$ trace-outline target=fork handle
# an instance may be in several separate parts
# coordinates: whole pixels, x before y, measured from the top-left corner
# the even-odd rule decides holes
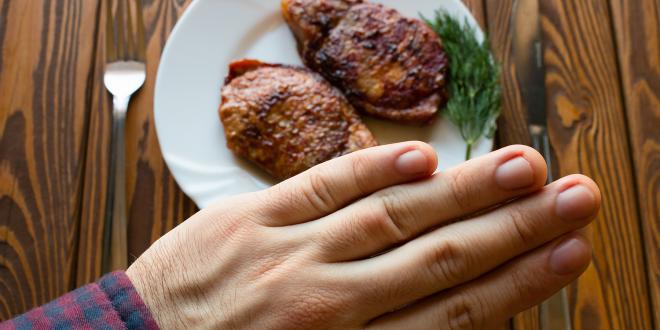
[[[113,99],[113,123],[111,143],[112,152],[110,158],[110,176],[108,182],[108,200],[104,241],[104,255],[103,262],[105,271],[124,270],[127,268],[127,222],[125,160],[125,120],[130,96],[126,97],[119,97],[115,96]]]

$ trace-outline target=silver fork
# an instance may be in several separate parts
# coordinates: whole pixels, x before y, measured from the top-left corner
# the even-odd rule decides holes
[[[113,96],[113,121],[110,164],[107,197],[106,215],[102,256],[102,266],[104,272],[121,269],[126,269],[128,261],[127,250],[127,222],[125,160],[125,120],[131,96],[143,85],[146,75],[144,29],[141,4],[137,0],[129,1],[121,0],[117,1],[116,14],[112,16],[112,9],[111,0],[106,0],[106,63],[104,75],[104,84],[106,88]],[[137,23],[132,22],[135,15]]]

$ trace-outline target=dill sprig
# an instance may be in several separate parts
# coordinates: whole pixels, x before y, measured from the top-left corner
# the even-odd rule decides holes
[[[440,37],[449,61],[449,82],[448,86],[449,98],[446,107],[446,115],[459,129],[463,139],[467,142],[466,161],[470,158],[472,146],[483,135],[492,137],[496,129],[496,121],[501,111],[501,88],[499,83],[500,65],[492,58],[489,48],[488,40],[485,38],[483,42],[479,42],[476,37],[475,31],[466,21],[462,24],[446,12],[438,10],[433,21],[422,17],[434,30]]]

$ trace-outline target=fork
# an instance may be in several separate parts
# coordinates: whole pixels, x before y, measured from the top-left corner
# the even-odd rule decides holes
[[[136,9],[133,9],[129,1],[121,0],[117,1],[115,16],[113,18],[111,0],[106,0],[106,64],[103,77],[105,86],[112,96],[113,109],[112,114],[113,122],[111,144],[110,167],[109,172],[102,256],[102,266],[104,272],[121,269],[126,269],[128,261],[127,244],[127,222],[125,160],[125,121],[131,96],[143,85],[146,75],[144,29],[141,4],[137,0],[133,0]],[[133,10],[137,11],[136,16],[137,23],[133,23]]]

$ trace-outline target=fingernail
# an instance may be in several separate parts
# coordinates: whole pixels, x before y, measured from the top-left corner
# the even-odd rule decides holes
[[[574,237],[572,237],[557,245],[551,253],[549,261],[550,268],[556,275],[565,275],[574,273],[580,271],[590,259],[590,250],[587,244],[581,239]]]
[[[497,183],[501,188],[509,190],[519,189],[530,186],[534,183],[534,177],[532,168],[529,162],[524,158],[519,156],[508,161],[498,167],[495,173],[495,179]]]
[[[395,164],[395,168],[401,173],[407,175],[420,175],[429,172],[429,163],[427,158],[424,153],[418,150],[413,150],[403,154],[396,160]]]
[[[556,199],[556,212],[559,217],[568,220],[576,220],[586,218],[594,213],[596,206],[595,198],[591,190],[580,184],[578,184],[569,188],[558,195]]]

